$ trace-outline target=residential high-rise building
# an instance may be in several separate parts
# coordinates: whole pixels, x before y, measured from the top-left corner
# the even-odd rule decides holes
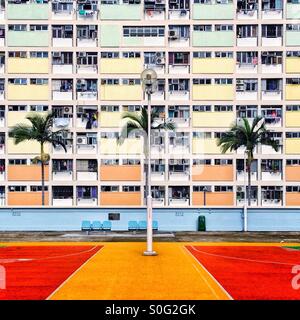
[[[120,146],[117,141],[122,123],[121,116],[123,111],[139,111],[146,102],[141,85],[140,74],[144,68],[153,68],[158,73],[158,89],[152,96],[152,106],[159,114],[157,121],[173,120],[176,125],[176,132],[154,132],[152,139],[152,175],[153,205],[159,207],[244,206],[244,150],[222,155],[215,141],[237,120],[246,116],[250,120],[259,115],[264,116],[266,124],[280,144],[280,150],[276,153],[269,147],[259,145],[252,168],[252,207],[300,206],[300,0],[51,0],[1,0],[0,23],[0,206],[41,206],[40,167],[31,161],[40,151],[37,143],[31,142],[15,145],[8,135],[10,128],[19,123],[26,123],[26,115],[31,112],[45,113],[52,110],[55,114],[55,129],[68,128],[70,133],[60,136],[67,146],[67,152],[60,148],[47,147],[52,159],[46,169],[46,201],[48,206],[115,207],[145,206],[144,194],[145,178],[143,172],[143,138],[138,134],[131,136]]]

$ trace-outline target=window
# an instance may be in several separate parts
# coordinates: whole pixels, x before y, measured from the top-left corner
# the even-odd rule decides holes
[[[256,25],[238,25],[237,28],[237,38],[256,38],[257,36],[257,32],[258,26]]]
[[[120,220],[120,213],[108,213],[108,220],[117,221],[115,220]]]
[[[119,192],[119,186],[101,186],[101,192]]]
[[[231,159],[215,159],[214,161],[215,165],[231,165],[233,164],[233,160]]]
[[[193,112],[210,112],[211,110],[211,106],[209,105],[194,105],[193,108]]]
[[[125,165],[140,165],[141,163],[142,162],[138,159],[123,159],[122,164]]]
[[[282,25],[262,25],[262,37],[269,38],[273,38],[282,37]]]
[[[233,79],[223,78],[216,78],[215,80],[215,84],[220,85],[229,85],[233,84]]]
[[[196,192],[205,192],[203,191],[207,192],[211,192],[212,190],[212,186],[193,186],[193,191]]]
[[[123,36],[126,37],[164,37],[165,35],[165,29],[163,26],[151,27],[144,26],[142,27],[133,27],[127,26],[129,27],[123,27]]]
[[[233,106],[231,105],[215,105],[214,107],[214,111],[217,112],[229,112],[233,111]]]
[[[193,55],[194,58],[211,58],[212,56],[212,52],[194,52]]]
[[[212,30],[212,25],[194,25],[194,31],[209,32],[213,31]]]
[[[257,92],[258,88],[258,80],[256,79],[237,79],[236,82],[236,92]]]
[[[212,79],[193,79],[193,84],[196,85],[208,85],[212,84]]]
[[[104,105],[102,106],[101,107],[101,111],[104,112],[119,112],[119,108],[120,110],[119,106],[115,105]]]
[[[119,52],[102,52],[101,54],[101,58],[107,58],[112,59],[119,58]]]
[[[30,29],[28,30],[33,31],[47,31],[48,29],[48,25],[30,25]]]
[[[27,191],[27,187],[25,186],[9,186],[8,188],[9,192],[25,192]]]
[[[216,26],[215,24],[215,31],[233,31],[233,25],[221,25],[217,24]]]
[[[42,190],[42,186],[30,186],[30,191],[33,192],[41,192]],[[45,189],[43,190],[48,191],[48,186],[44,186]]]
[[[122,191],[125,192],[140,192],[141,188],[140,186],[122,186]]]
[[[286,107],[286,111],[300,111],[300,105],[287,105]]]
[[[9,159],[8,162],[9,165],[26,165],[27,163],[27,159]]]
[[[216,191],[214,192],[233,192],[233,186],[215,186],[214,190]]]
[[[101,159],[101,165],[119,165],[119,159]]]

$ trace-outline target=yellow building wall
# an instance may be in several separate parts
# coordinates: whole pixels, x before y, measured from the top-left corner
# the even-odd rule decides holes
[[[235,65],[235,63],[234,59],[230,58],[193,58],[192,63],[192,73],[207,74],[227,74],[234,73]]]
[[[192,115],[192,121],[193,127],[229,127],[233,122],[235,118],[235,117],[233,112],[193,112]]]
[[[224,101],[233,100],[234,98],[234,89],[233,85],[222,85],[215,84],[211,85],[193,85],[192,88],[192,99],[195,100],[217,100]]]
[[[34,112],[18,111],[9,111],[7,114],[7,123],[9,127],[15,126],[17,124],[23,124],[30,125],[30,122],[26,119],[27,115],[31,114]],[[46,112],[39,112],[40,115],[45,115],[48,113]]]
[[[40,144],[37,142],[33,141],[29,141],[23,142],[17,145],[14,144],[14,140],[13,138],[9,138],[8,140],[8,144],[7,148],[8,154],[40,154]],[[48,153],[49,152],[49,148],[47,144],[44,148],[44,152]]]
[[[102,112],[101,110],[100,115],[100,126],[109,128],[110,127],[120,127],[121,125],[121,120],[122,122],[121,116],[122,116],[121,112]]]
[[[298,57],[287,57],[286,60],[286,73],[300,73],[300,58]]]
[[[7,72],[9,73],[26,74],[48,74],[49,72],[49,59],[47,58],[8,58],[7,68]]]
[[[143,63],[141,58],[123,58],[113,59],[105,58],[101,58],[100,61],[100,72],[103,74],[140,74],[142,71],[143,67]]]
[[[136,139],[132,138],[126,139],[125,140],[123,144],[119,145],[118,144],[116,139],[111,139],[101,138],[100,141],[100,152],[103,154],[142,154],[143,152],[143,139]]]
[[[299,100],[300,98],[300,85],[292,85],[288,84],[287,86],[286,84],[286,100]]]
[[[286,111],[285,116],[285,121],[286,127],[300,127],[300,111]]]
[[[201,139],[193,138],[192,145],[193,153],[204,154],[219,154],[221,153],[220,149],[217,145],[217,140],[216,138],[206,139]]]
[[[49,89],[48,85],[20,85],[8,84],[7,93],[7,99],[10,100],[15,100],[19,101],[28,100],[48,100],[48,95],[49,97],[48,90]]]
[[[288,139],[285,139],[285,153],[288,154],[300,154],[300,138],[292,138]]]
[[[120,101],[129,100],[138,101],[142,100],[142,89],[140,85],[101,85],[100,90],[101,101],[102,100]]]

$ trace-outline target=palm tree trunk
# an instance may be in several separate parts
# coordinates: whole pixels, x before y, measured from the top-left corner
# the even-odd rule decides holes
[[[248,158],[247,162],[248,178],[248,187],[247,192],[248,206],[251,206],[251,166],[252,160],[249,155]]]
[[[44,152],[44,147],[42,142],[41,144],[41,178],[42,194],[42,206],[46,205],[45,204],[45,175],[44,158],[43,156]]]

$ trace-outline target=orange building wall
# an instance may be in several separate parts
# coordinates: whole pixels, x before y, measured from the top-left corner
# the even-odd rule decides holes
[[[9,165],[8,168],[8,180],[11,181],[40,181],[41,179],[41,167],[38,165]],[[45,165],[45,181],[49,180],[49,167]]]
[[[300,204],[300,193],[298,192],[287,192],[286,195],[286,205],[289,206],[299,206]]]
[[[101,166],[100,167],[100,179],[103,181],[140,181],[141,179],[141,166],[139,165],[111,165],[105,166],[107,165],[103,165]]]
[[[196,165],[192,167],[192,180],[195,181],[233,181],[233,166],[231,165]]]
[[[141,205],[141,193],[139,192],[101,192],[100,195],[100,205],[104,206],[106,205],[110,206],[111,205],[120,206],[124,206],[128,205],[135,206]]]
[[[234,196],[233,192],[206,192],[206,205],[209,206],[232,206],[234,203]],[[203,206],[204,204],[204,193],[202,192],[194,192],[192,193],[193,199],[193,205],[198,206]]]
[[[8,205],[15,206],[33,206],[42,205],[42,193],[40,192],[8,192]],[[49,203],[49,193],[45,191],[45,204],[48,205]]]
[[[299,181],[300,179],[300,166],[286,166],[285,175],[286,173],[286,181]]]

